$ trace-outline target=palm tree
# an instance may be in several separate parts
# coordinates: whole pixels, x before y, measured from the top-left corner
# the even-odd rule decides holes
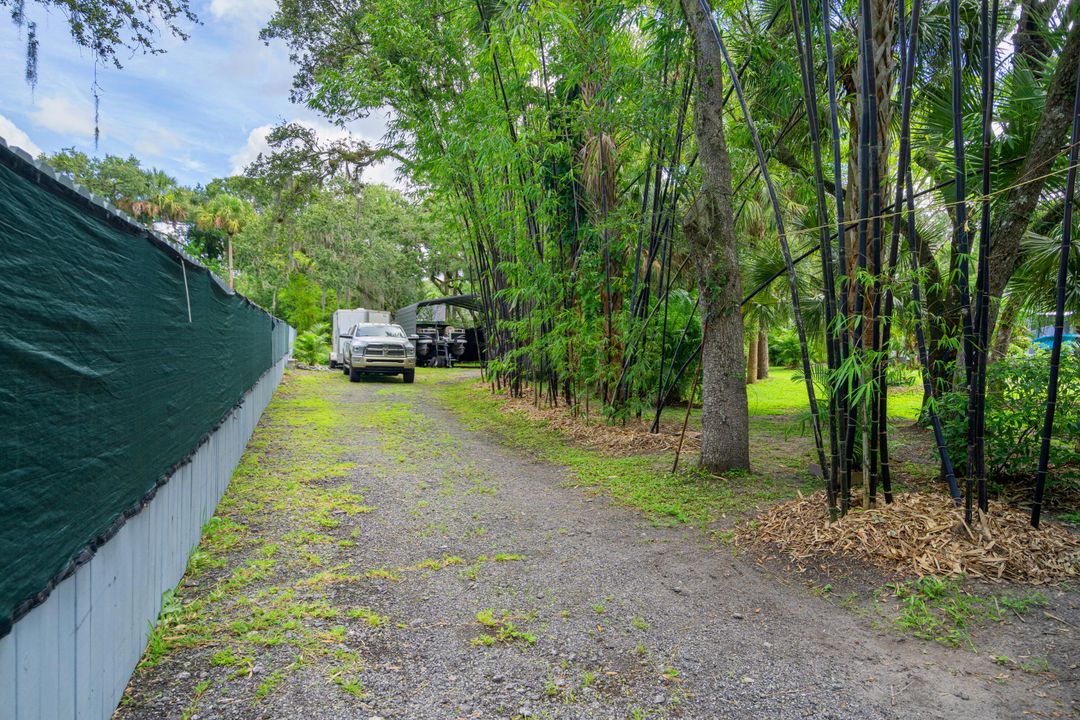
[[[233,255],[233,236],[241,231],[251,218],[252,210],[244,201],[239,198],[224,194],[217,194],[209,202],[198,210],[196,217],[196,226],[205,231],[217,231],[226,233],[227,243],[228,281],[230,289],[234,288]]]

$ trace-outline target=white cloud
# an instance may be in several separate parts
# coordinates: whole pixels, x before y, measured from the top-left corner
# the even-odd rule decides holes
[[[260,153],[269,153],[270,149],[266,139],[268,134],[274,129],[274,125],[263,125],[250,130],[245,146],[230,157],[231,165],[230,173],[234,175],[243,173],[247,166],[256,160]],[[347,130],[327,123],[320,123],[304,120],[294,120],[293,122],[316,132],[320,141],[335,141],[355,136]]]
[[[203,162],[189,156],[174,158],[177,163],[187,171],[199,174],[204,175],[208,172],[208,168]]]
[[[157,157],[164,156],[167,152],[182,146],[182,140],[176,132],[164,126],[155,124],[154,126],[141,133],[134,143],[135,152],[140,157]]]
[[[230,157],[231,166],[230,171],[231,176],[242,174],[247,166],[256,160],[259,154],[269,152],[269,147],[266,140],[268,133],[273,129],[273,125],[263,125],[250,130],[245,146]]]
[[[35,158],[42,153],[41,148],[32,141],[28,135],[4,115],[0,114],[0,136],[11,146],[17,147],[25,151]]]
[[[398,167],[395,160],[385,160],[364,169],[362,176],[362,180],[367,183],[376,183],[386,185],[401,190],[405,189],[405,184],[396,177]]]
[[[217,19],[229,18],[255,21],[261,23],[270,17],[276,9],[277,5],[276,0],[211,0],[210,7],[211,14]]]
[[[266,138],[273,129],[274,125],[262,125],[251,130],[244,146],[230,157],[231,166],[230,174],[235,175],[242,174],[248,165],[255,161],[260,153],[266,153],[270,151]],[[364,169],[362,176],[363,181],[369,183],[380,183],[403,191],[407,185],[396,177],[398,166],[395,160],[385,160]],[[338,140],[351,137],[365,139],[347,130],[324,122],[314,122],[306,120],[295,120],[293,122],[315,131],[321,141]],[[369,145],[377,145],[369,140]]]
[[[40,100],[29,114],[34,124],[63,135],[71,135],[87,138],[94,136],[94,112],[93,105],[82,98],[76,98],[66,95],[51,95]]]

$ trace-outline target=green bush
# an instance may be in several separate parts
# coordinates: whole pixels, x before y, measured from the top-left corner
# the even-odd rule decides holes
[[[311,330],[298,335],[294,343],[293,357],[299,362],[310,365],[327,364],[330,346],[326,339],[321,326],[317,325]]]
[[[918,367],[910,367],[899,365],[894,362],[889,364],[886,370],[886,379],[889,387],[895,387],[908,386],[920,381],[920,371]]]
[[[678,402],[686,399],[690,392],[693,381],[695,362],[691,357],[695,353],[702,338],[702,329],[697,315],[691,316],[692,305],[689,294],[685,291],[676,289],[672,293],[670,300],[667,332],[663,338],[665,363],[667,368],[675,368],[670,372],[675,372],[689,360],[691,364],[669,397],[669,402]],[[657,361],[655,371],[645,384],[646,387],[656,387],[660,381],[660,369]],[[688,329],[681,345],[678,342],[684,328]],[[679,351],[676,357],[673,357],[677,347]]]
[[[1041,350],[1032,355],[1012,355],[999,359],[988,367],[986,407],[986,462],[988,479],[999,484],[1030,481],[1036,475],[1046,404],[1050,352]],[[1058,382],[1058,397],[1050,455],[1050,483],[1080,484],[1080,347],[1073,343],[1063,349]],[[961,391],[944,394],[940,400],[941,416],[951,459],[959,475],[967,470],[967,392]]]
[[[290,277],[287,285],[278,292],[276,313],[300,332],[308,330],[322,319],[322,290],[319,285],[302,273],[294,273]]]
[[[793,368],[800,366],[802,361],[802,356],[797,333],[792,330],[777,336],[769,338],[769,358],[770,364]]]

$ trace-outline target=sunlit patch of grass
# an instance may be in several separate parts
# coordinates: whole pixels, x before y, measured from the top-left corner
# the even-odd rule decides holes
[[[746,386],[748,407],[750,418],[788,417],[802,414],[810,408],[805,384],[800,370],[771,366],[768,378]],[[922,402],[922,388],[920,383],[890,387],[888,405],[890,420],[905,420],[912,421],[918,418]],[[681,425],[686,406],[669,406],[661,413],[664,424]],[[700,430],[700,409],[696,408],[691,411],[690,427]]]

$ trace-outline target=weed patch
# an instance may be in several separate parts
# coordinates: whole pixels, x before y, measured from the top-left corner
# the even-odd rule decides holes
[[[484,646],[489,647],[499,643],[533,645],[537,639],[535,635],[515,625],[514,620],[521,621],[525,618],[518,616],[511,616],[507,611],[498,616],[493,609],[485,609],[476,613],[475,618],[478,623],[485,627],[487,631],[472,639],[470,643],[475,646]]]
[[[1039,592],[1027,592],[1020,595],[994,595],[982,596],[966,592],[959,582],[953,579],[929,576],[913,581],[886,586],[901,603],[895,622],[897,626],[921,639],[935,641],[951,647],[964,645],[975,648],[970,631],[981,623],[1002,621],[1008,612],[1021,615],[1033,607],[1044,605],[1046,600]]]
[[[350,563],[342,563],[342,549],[353,545],[359,531],[344,525],[352,516],[375,511],[346,479],[353,474],[354,464],[342,460],[352,428],[378,422],[381,409],[364,405],[342,409],[320,375],[289,374],[267,409],[213,518],[205,525],[199,546],[188,562],[188,579],[219,571],[211,581],[181,585],[179,592],[164,595],[160,617],[151,635],[140,667],[151,667],[184,648],[207,647],[207,665],[220,670],[223,683],[248,683],[255,703],[269,698],[303,664],[309,664],[349,697],[364,697],[358,674],[364,666],[359,655],[346,647],[346,625],[365,630],[384,626],[390,621],[370,608],[336,607],[329,599],[340,585],[365,581],[363,576],[349,572]],[[256,663],[270,667],[268,673],[252,675]],[[296,660],[282,666],[279,659],[283,651]],[[394,406],[395,418],[404,411]]]

